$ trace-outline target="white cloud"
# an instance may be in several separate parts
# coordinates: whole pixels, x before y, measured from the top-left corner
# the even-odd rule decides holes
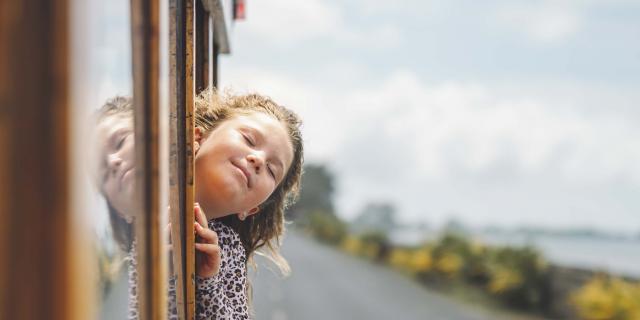
[[[615,228],[625,228],[617,219],[604,222],[605,213],[615,204],[617,217],[629,216],[634,210],[629,198],[608,195],[604,193],[624,181],[629,185],[640,185],[640,129],[635,126],[636,120],[614,112],[593,117],[586,116],[574,107],[563,105],[567,98],[551,94],[534,97],[513,93],[499,85],[448,83],[426,85],[407,72],[399,72],[379,87],[361,91],[344,100],[350,102],[344,107],[355,111],[347,113],[358,128],[343,127],[343,134],[352,137],[337,155],[335,162],[344,181],[341,207],[349,216],[358,211],[365,200],[390,198],[404,207],[404,213],[414,219],[427,212],[440,217],[457,210],[470,223],[500,222],[508,224],[527,223],[570,226],[578,213],[583,223]],[[578,103],[588,104],[592,92],[598,92],[597,88],[583,86]]]
[[[370,30],[358,30],[345,26],[333,36],[337,42],[350,47],[363,47],[371,49],[375,49],[394,48],[401,44],[404,39],[403,34],[399,27],[388,23],[371,28]]]
[[[348,216],[357,212],[367,200],[394,200],[406,220],[419,220],[426,212],[432,222],[454,211],[468,223],[485,224],[490,223],[507,224],[530,223],[555,226],[593,225],[613,228],[638,225],[638,205],[632,193],[640,184],[640,115],[637,106],[640,96],[634,89],[635,84],[599,78],[597,83],[569,70],[567,74],[550,71],[543,61],[522,61],[529,67],[542,67],[540,73],[530,75],[518,70],[506,75],[511,83],[499,83],[492,69],[478,75],[472,70],[457,78],[455,73],[435,76],[441,79],[448,76],[451,81],[435,80],[418,63],[428,63],[419,59],[397,64],[389,54],[389,61],[349,60],[378,50],[376,41],[398,47],[404,53],[419,49],[416,42],[404,41],[407,36],[399,26],[424,25],[404,22],[403,10],[422,18],[422,8],[434,15],[430,22],[444,30],[462,21],[477,19],[476,10],[460,10],[459,3],[430,2],[420,9],[398,6],[388,16],[385,5],[367,7],[358,12],[349,11],[337,1],[293,3],[278,1],[253,3],[248,13],[256,15],[271,9],[272,21],[254,16],[238,25],[237,43],[250,44],[249,54],[264,48],[286,45],[286,52],[305,59],[293,59],[283,68],[280,49],[277,56],[235,54],[226,68],[221,68],[223,82],[240,89],[258,90],[297,110],[304,117],[307,160],[328,162],[339,175],[339,213]],[[495,2],[473,8],[500,19],[499,23],[536,44],[552,46],[566,41],[593,26],[592,9],[607,4],[602,0],[515,3]],[[322,50],[333,45],[326,58],[308,58],[309,50]],[[295,25],[286,20],[307,21],[290,32]],[[461,32],[459,42],[468,41],[468,33]],[[594,67],[602,67],[607,61],[594,61]],[[566,48],[553,48],[562,55]],[[374,17],[380,23],[367,25]],[[296,12],[296,6],[308,6]],[[448,63],[444,60],[429,63]]]
[[[440,216],[459,210],[467,221],[480,223],[497,219],[512,224],[524,222],[570,225],[574,209],[591,207],[592,212],[587,224],[596,222],[603,218],[600,211],[611,198],[593,198],[594,205],[581,204],[580,191],[585,186],[595,189],[622,181],[635,185],[640,184],[640,129],[635,124],[636,120],[614,112],[593,114],[581,112],[580,108],[604,91],[585,85],[574,84],[564,91],[560,84],[547,84],[555,90],[545,90],[539,85],[520,83],[515,90],[506,85],[452,82],[427,84],[410,71],[398,71],[375,85],[332,90],[309,85],[280,72],[248,67],[234,70],[222,77],[237,88],[256,90],[269,94],[281,103],[291,106],[304,117],[307,160],[329,162],[340,175],[339,209],[348,216],[355,214],[365,202],[374,199],[389,199],[399,204],[405,218],[414,219],[424,213],[420,210],[435,210]],[[507,219],[493,212],[517,212]],[[550,198],[543,203],[536,201],[533,196]],[[511,183],[518,183],[516,190],[506,191]],[[544,218],[535,215],[540,211],[546,211]],[[571,200],[556,198],[563,193]],[[501,192],[509,192],[507,200]],[[423,203],[429,197],[429,206]],[[603,98],[597,96],[598,105]],[[529,92],[525,88],[537,88]]]
[[[256,1],[251,3],[247,10],[247,20],[240,23],[237,28],[246,28],[246,31],[256,36],[261,37],[280,42],[290,43],[308,38],[332,34],[338,30],[337,28],[342,24],[342,18],[339,10],[336,6],[332,6],[320,0],[297,1],[291,0],[273,0],[271,1]]]
[[[563,41],[572,36],[580,31],[582,24],[581,9],[578,5],[564,1],[545,1],[543,2],[510,4],[500,8],[496,12],[497,19],[509,28],[521,33],[538,43],[545,44],[551,44]]]
[[[343,114],[348,118],[347,123],[358,123],[357,128],[347,126],[337,129],[361,143],[366,143],[367,137],[381,134],[391,141],[407,144],[407,151],[418,158],[417,164],[423,174],[438,176],[450,174],[460,167],[449,167],[448,163],[453,159],[466,170],[473,172],[485,170],[504,157],[507,149],[522,173],[532,174],[554,167],[569,178],[579,180],[597,175],[606,180],[621,175],[634,174],[639,182],[640,156],[633,150],[640,149],[640,142],[629,137],[640,137],[640,130],[635,127],[632,122],[614,114],[604,118],[586,118],[554,101],[562,101],[551,96],[535,99],[510,96],[509,92],[479,84],[444,83],[433,85],[425,85],[407,71],[395,74],[379,87],[352,93],[341,99]],[[564,154],[558,159],[558,152]]]
[[[416,0],[377,1],[363,0],[352,0],[351,2],[359,12],[366,15],[381,16],[396,14],[406,15],[413,13],[418,13],[424,17],[448,5],[448,1]]]
[[[402,34],[397,26],[387,23],[382,23],[371,30],[355,28],[350,24],[341,7],[336,4],[325,1],[317,0],[300,1],[292,0],[253,1],[247,12],[247,19],[236,25],[237,31],[243,33],[241,37],[251,37],[269,45],[291,45],[304,41],[323,39],[323,41],[334,41],[343,45],[358,46],[372,46],[376,48],[392,47],[398,45],[402,38]]]

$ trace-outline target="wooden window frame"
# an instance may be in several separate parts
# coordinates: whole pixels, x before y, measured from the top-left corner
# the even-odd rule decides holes
[[[211,67],[210,63],[213,54],[210,50],[210,37],[211,19],[209,13],[205,8],[202,1],[196,0],[195,7],[195,40],[194,44],[195,60],[194,70],[195,76],[195,89],[196,95],[207,88],[209,84],[209,77],[211,74]]]
[[[210,18],[210,25],[209,30],[212,34],[212,42],[208,49],[207,47],[209,58],[209,64],[208,68],[212,74],[211,79],[211,86],[215,87],[219,86],[219,70],[218,56],[221,54],[230,54],[231,52],[227,29],[225,20],[224,11],[222,4],[222,0],[202,0],[203,8],[208,14]]]
[[[170,21],[169,25],[170,89],[170,160],[170,218],[172,222],[172,233],[181,235],[173,244],[173,275],[176,279],[176,299],[179,319],[195,319],[195,294],[196,288],[195,251],[194,247],[195,237],[191,229],[194,222],[194,188],[195,184],[194,167],[194,137],[195,119],[194,100],[196,95],[209,86],[211,75],[215,86],[217,82],[217,53],[209,43],[213,25],[209,6],[213,4],[218,10],[218,19],[224,23],[220,1],[182,0],[169,0],[169,11]],[[226,45],[226,28],[224,32]]]
[[[0,147],[9,156],[0,158],[0,260],[7,262],[0,264],[0,314],[10,319],[86,319],[95,316],[96,308],[95,284],[83,277],[87,274],[86,262],[92,255],[78,240],[84,234],[72,204],[71,108],[70,25],[71,2],[67,0],[0,1],[0,88]],[[194,180],[194,97],[210,85],[217,85],[217,55],[229,52],[221,0],[169,0],[169,114],[160,109],[160,0],[131,0],[132,63],[136,156],[136,198],[141,199],[136,223],[139,319],[167,319],[167,281],[170,275],[176,277],[176,299],[180,319],[195,319],[195,258],[193,226]],[[164,228],[160,173],[164,161],[168,161],[169,175],[169,218],[179,223],[172,223],[174,250],[172,275],[167,274],[167,253],[164,249]],[[160,125],[165,117],[169,118],[169,139],[177,144],[168,147],[170,157],[162,154]],[[37,95],[32,91],[37,83]]]
[[[193,189],[194,184],[193,175],[193,74],[193,0],[169,0],[169,69],[170,159],[169,167],[170,181],[169,187],[170,199],[170,216],[173,234],[180,237],[173,237],[173,276],[176,280],[176,302],[179,319],[194,319],[195,309],[195,252],[186,248],[192,248],[195,239],[192,231],[194,218],[193,211],[194,196]]]
[[[69,110],[69,67],[68,1],[0,1],[0,145],[4,153],[0,165],[0,175],[3,185],[0,190],[0,252],[0,315],[7,319],[71,319],[76,311],[72,302],[78,291],[74,286],[78,282],[73,277],[71,265],[73,258],[70,248],[70,197],[67,191],[70,185]]]
[[[139,213],[135,224],[137,259],[137,291],[139,319],[167,319],[167,284],[169,279],[166,266],[168,262],[164,234],[166,222],[162,217],[167,208],[161,208],[161,178],[160,168],[164,167],[161,162],[167,160],[165,156],[160,154],[161,133],[160,128],[161,119],[167,116],[159,106],[160,100],[160,40],[159,36],[160,24],[160,0],[131,0],[133,92],[134,118],[135,126],[136,196]]]

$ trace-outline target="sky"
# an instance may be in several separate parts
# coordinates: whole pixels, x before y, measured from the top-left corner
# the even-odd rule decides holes
[[[615,232],[640,232],[640,80],[640,2],[603,0],[559,1],[401,1],[273,0],[269,1],[247,1],[246,20],[234,22],[229,30],[232,54],[220,58],[220,85],[239,92],[258,91],[297,111],[304,120],[306,162],[327,164],[337,178],[337,214],[346,219],[354,219],[368,202],[393,202],[401,222],[440,225],[453,217],[471,226],[530,226],[554,228],[592,228]]]
[[[614,232],[636,233],[640,232],[640,117],[640,3],[636,0],[477,1],[463,0],[436,1],[292,0],[247,1],[246,19],[229,25],[232,54],[220,57],[220,84],[237,92],[259,91],[303,116],[306,162],[326,164],[337,177],[336,203],[338,216],[353,220],[369,202],[390,202],[396,207],[400,221],[407,223],[425,222],[437,226],[453,218],[471,226],[591,228]],[[128,1],[94,1],[80,2],[75,52],[82,52],[75,60],[84,84],[79,104],[94,110],[107,98],[117,94],[131,95],[131,55]]]

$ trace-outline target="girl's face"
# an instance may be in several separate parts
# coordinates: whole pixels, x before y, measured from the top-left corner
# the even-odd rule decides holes
[[[270,115],[260,112],[254,112],[247,115],[238,115],[224,121],[205,138],[200,130],[196,128],[195,161],[195,198],[200,204],[209,219],[221,217],[236,213],[249,215],[256,213],[258,206],[266,200],[284,178],[293,160],[293,149],[286,126]]]
[[[135,157],[133,127],[132,119],[122,116],[115,115],[106,118],[97,125],[98,137],[101,163],[100,164],[99,172],[102,191],[106,198],[113,208],[117,210],[125,219],[130,220],[134,212],[133,207],[133,198],[135,175]]]

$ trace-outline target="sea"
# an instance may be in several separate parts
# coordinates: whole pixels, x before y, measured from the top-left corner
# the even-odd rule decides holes
[[[585,236],[552,235],[542,234],[497,233],[472,233],[470,237],[474,240],[490,245],[503,246],[532,246],[541,252],[548,262],[556,265],[611,273],[616,275],[640,279],[640,239]],[[411,245],[431,240],[437,237],[437,232],[424,232],[424,230],[402,229],[394,231],[390,235],[391,241],[398,244]]]

